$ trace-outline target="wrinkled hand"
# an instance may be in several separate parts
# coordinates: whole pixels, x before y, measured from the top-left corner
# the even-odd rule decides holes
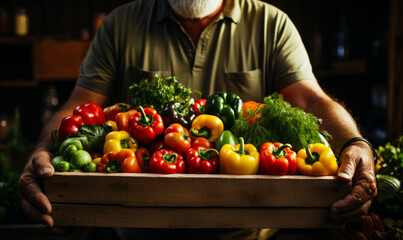
[[[353,186],[350,194],[346,195],[343,199],[339,200],[332,204],[331,209],[331,218],[335,220],[341,220],[346,221],[353,220],[363,215],[366,215],[371,205],[371,200],[377,195],[375,172],[374,159],[372,150],[368,144],[364,142],[356,142],[344,150],[341,156],[341,165],[338,171],[338,178],[343,181],[352,181]]]
[[[40,151],[34,153],[31,157],[26,166],[19,180],[18,186],[19,194],[21,199],[21,203],[22,209],[26,216],[37,222],[41,223],[49,227],[52,227],[54,223],[52,218],[50,215],[52,211],[52,207],[48,199],[44,194],[41,188],[41,184],[42,178],[50,177],[54,174],[54,169],[50,162],[51,157],[49,153],[45,151]]]

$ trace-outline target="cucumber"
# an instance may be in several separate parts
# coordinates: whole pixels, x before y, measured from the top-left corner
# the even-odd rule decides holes
[[[391,194],[395,194],[399,192],[401,185],[401,184],[400,180],[392,176],[388,175],[381,174],[377,174],[376,176],[377,184],[378,191],[381,192]]]

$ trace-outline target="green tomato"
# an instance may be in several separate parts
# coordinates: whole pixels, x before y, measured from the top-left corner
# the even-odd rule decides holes
[[[71,156],[77,151],[81,149],[77,148],[78,147],[74,145],[70,145],[65,149],[64,154],[64,156],[63,154],[65,160],[68,161],[70,161]]]
[[[70,163],[74,165],[76,168],[81,169],[82,169],[84,165],[90,162],[92,162],[92,159],[90,155],[87,151],[83,150],[78,150],[71,155],[70,159]]]
[[[59,151],[60,153],[60,155],[65,155],[65,152],[69,146],[74,146],[76,150],[82,150],[83,148],[83,146],[80,140],[75,138],[68,138],[61,143]]]
[[[97,168],[97,165],[96,164],[92,162],[90,162],[86,163],[82,168],[82,171],[85,172],[95,172]]]
[[[69,171],[70,167],[71,169],[71,164],[69,162],[62,160],[64,161],[62,161],[58,164],[56,165],[55,170],[58,172],[65,172]]]
[[[83,172],[79,169],[69,169],[68,173],[69,172]]]
[[[54,157],[51,161],[52,166],[55,168],[56,168],[56,167],[61,161],[65,161],[64,160],[63,156],[59,155],[59,156]]]

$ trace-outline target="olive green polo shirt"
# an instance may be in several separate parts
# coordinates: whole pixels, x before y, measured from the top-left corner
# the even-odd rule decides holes
[[[117,101],[128,102],[129,96],[128,86],[144,77],[151,78],[157,73],[163,77],[176,76],[178,80],[193,90],[201,91],[204,98],[219,90],[236,93],[245,101],[249,100],[260,101],[269,94],[280,90],[290,84],[303,79],[314,79],[309,59],[299,34],[287,15],[272,5],[256,0],[225,0],[224,10],[218,19],[212,23],[202,32],[196,47],[176,18],[174,13],[166,0],[137,0],[117,8],[110,13],[99,28],[80,70],[77,85],[113,97]]]

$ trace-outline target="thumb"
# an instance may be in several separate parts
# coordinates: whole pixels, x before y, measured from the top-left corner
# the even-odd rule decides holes
[[[51,177],[54,173],[54,169],[50,161],[51,159],[51,154],[50,156],[49,152],[43,151],[39,151],[36,156],[33,160],[33,166],[37,175],[42,178],[45,177]]]
[[[358,158],[355,158],[349,155],[349,152],[347,148],[341,156],[340,159],[341,164],[338,170],[337,176],[340,180],[347,181],[351,181],[354,175],[357,165],[358,164],[356,160]]]

